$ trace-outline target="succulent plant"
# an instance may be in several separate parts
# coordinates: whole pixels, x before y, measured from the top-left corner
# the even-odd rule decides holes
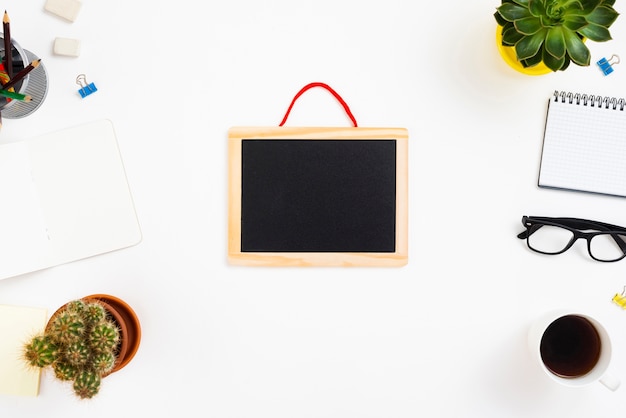
[[[502,45],[514,47],[518,59],[524,67],[531,67],[541,62],[553,71],[565,70],[571,62],[581,66],[587,66],[590,62],[590,52],[584,42],[585,39],[598,42],[611,40],[609,28],[619,15],[613,7],[615,0],[503,0],[493,17],[502,28]]]
[[[90,398],[96,395],[100,388],[102,378],[113,369],[117,356],[117,352],[120,340],[120,332],[115,322],[110,319],[104,306],[98,302],[77,300],[69,303],[55,314],[43,334],[34,336],[24,347],[24,358],[29,365],[41,368],[50,366],[58,379],[65,381],[73,381],[73,388],[76,395],[81,398]]]

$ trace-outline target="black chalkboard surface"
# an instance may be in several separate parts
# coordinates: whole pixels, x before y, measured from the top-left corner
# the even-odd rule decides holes
[[[229,132],[230,171],[229,176],[229,260],[235,264],[256,265],[402,265],[407,261],[406,227],[407,221],[407,132],[402,128],[232,128]]]

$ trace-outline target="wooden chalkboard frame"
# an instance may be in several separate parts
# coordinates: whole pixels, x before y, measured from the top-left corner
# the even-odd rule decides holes
[[[228,244],[228,260],[231,264],[249,266],[372,266],[395,267],[406,265],[408,261],[408,131],[403,128],[321,127],[234,127],[228,130],[229,175]],[[396,205],[395,251],[391,252],[267,252],[242,252],[242,140],[266,140],[394,140],[396,144]]]

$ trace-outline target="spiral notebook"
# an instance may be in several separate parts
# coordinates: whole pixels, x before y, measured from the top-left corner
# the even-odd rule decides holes
[[[539,187],[563,189],[626,197],[626,100],[621,98],[557,91],[549,102],[546,121],[538,183]]]

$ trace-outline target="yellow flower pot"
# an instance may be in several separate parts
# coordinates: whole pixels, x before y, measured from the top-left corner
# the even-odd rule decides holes
[[[534,66],[530,67],[524,67],[517,58],[516,52],[514,47],[506,46],[502,45],[502,26],[498,25],[496,33],[496,43],[501,56],[507,64],[518,72],[528,75],[544,75],[552,72],[552,70],[546,66],[543,62],[541,62]]]

